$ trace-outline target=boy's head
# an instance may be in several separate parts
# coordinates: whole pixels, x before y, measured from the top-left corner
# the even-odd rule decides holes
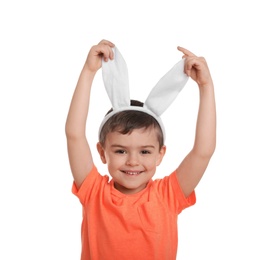
[[[99,136],[99,141],[104,147],[107,134],[113,132],[118,132],[122,134],[127,134],[131,133],[135,129],[147,129],[152,128],[155,130],[159,144],[159,150],[164,146],[164,139],[162,130],[159,124],[155,118],[149,114],[142,111],[132,110],[125,110],[117,113],[113,115],[105,122],[100,131]],[[144,104],[142,102],[135,100],[131,100],[131,106],[143,107]],[[110,109],[107,114],[107,115],[111,113],[113,109]]]
[[[99,141],[97,144],[97,149],[100,155],[102,162],[107,165],[108,171],[114,181],[114,187],[121,192],[127,194],[134,194],[144,189],[149,181],[154,175],[156,171],[156,167],[160,164],[164,156],[166,149],[164,142],[163,132],[158,122],[153,116],[141,109],[133,109],[138,107],[142,108],[143,103],[133,100],[131,102],[131,107],[114,113],[114,111],[109,111],[101,125],[99,135]]]

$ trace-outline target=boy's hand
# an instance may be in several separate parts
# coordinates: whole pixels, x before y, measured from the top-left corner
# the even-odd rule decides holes
[[[111,42],[107,40],[102,40],[96,45],[92,46],[92,47],[89,52],[85,63],[85,67],[90,70],[90,71],[95,73],[95,72],[101,68],[102,64],[102,59],[104,59],[104,61],[108,61],[108,59],[112,59],[111,60],[114,58],[114,54],[112,49],[114,46],[115,45]]]
[[[197,83],[199,87],[202,87],[207,85],[212,84],[212,80],[208,66],[206,60],[202,57],[198,57],[194,54],[186,49],[178,46],[177,49],[183,53],[183,58],[185,58],[184,72],[189,76]]]

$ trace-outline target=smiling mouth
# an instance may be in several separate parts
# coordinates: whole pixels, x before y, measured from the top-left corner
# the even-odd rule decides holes
[[[134,176],[138,175],[142,173],[142,171],[121,171],[124,173],[128,175]]]

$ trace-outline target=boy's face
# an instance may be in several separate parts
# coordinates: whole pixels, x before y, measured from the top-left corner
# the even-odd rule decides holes
[[[144,189],[149,181],[153,176],[155,174],[156,168],[161,162],[166,150],[164,145],[159,151],[159,144],[156,130],[152,128],[147,129],[135,129],[129,134],[123,134],[116,132],[112,132],[107,135],[104,147],[102,147],[100,143],[97,144],[97,148],[103,163],[107,163],[109,172],[113,179],[114,180],[115,188],[121,192],[127,194],[134,194]]]

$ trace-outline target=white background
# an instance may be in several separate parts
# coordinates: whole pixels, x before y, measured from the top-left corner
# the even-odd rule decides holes
[[[126,60],[129,69],[131,97],[144,101],[151,88],[182,56],[175,48],[180,45],[207,59],[215,85],[217,108],[217,149],[205,174],[197,189],[197,204],[183,212],[179,218],[179,236],[178,259],[271,259],[270,244],[271,220],[270,205],[270,178],[271,170],[270,161],[271,133],[270,120],[270,86],[270,30],[271,18],[267,0],[250,1],[214,1],[209,0],[181,1],[174,0],[160,1],[85,1],[51,1],[15,1],[0,2],[0,124],[0,173],[1,179],[0,200],[0,259],[47,259],[79,259],[81,243],[80,239],[81,207],[78,199],[71,193],[72,178],[67,156],[64,126],[71,98],[80,72],[90,47],[103,39],[108,39],[116,44]],[[190,149],[193,141],[198,102],[198,90],[194,82],[190,80],[175,102],[162,116],[167,132],[167,154],[157,173],[157,178],[173,170]],[[95,149],[98,126],[104,114],[110,107],[99,72],[93,84],[91,111],[88,123],[88,132],[91,147]],[[104,167],[94,151],[97,167]]]

